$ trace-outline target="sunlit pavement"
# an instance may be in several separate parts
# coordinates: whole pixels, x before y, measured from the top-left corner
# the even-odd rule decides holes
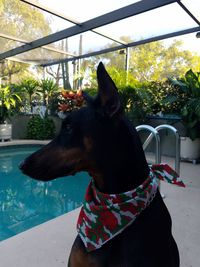
[[[180,175],[185,183],[187,188],[181,188],[171,185],[167,184],[163,182],[161,186],[161,191],[165,196],[165,202],[171,214],[173,225],[172,227],[175,238],[179,248],[181,260],[181,267],[196,267],[200,266],[200,164],[195,165],[191,163],[181,162],[181,168]],[[173,166],[173,161],[168,158],[164,158],[161,160],[171,163],[171,166]]]

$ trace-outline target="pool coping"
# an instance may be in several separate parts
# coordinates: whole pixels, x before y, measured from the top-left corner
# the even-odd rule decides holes
[[[78,216],[80,208],[72,211],[25,231],[17,235],[0,242],[0,261],[2,267],[9,267],[13,266],[22,267],[62,267],[67,266],[68,259],[73,241],[76,235],[76,223]]]
[[[12,140],[8,141],[0,142],[0,147],[14,146],[23,145],[44,145],[50,142],[52,140],[31,140],[31,139],[29,140],[25,139],[19,140],[15,139],[17,140]]]

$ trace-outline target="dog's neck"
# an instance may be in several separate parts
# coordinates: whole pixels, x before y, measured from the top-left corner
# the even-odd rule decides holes
[[[123,124],[120,131],[121,131],[120,135],[119,135],[122,140],[118,139],[118,145],[117,143],[118,151],[114,151],[110,159],[109,163],[105,158],[103,167],[100,169],[95,168],[89,171],[90,174],[93,178],[97,187],[101,192],[108,193],[120,193],[128,191],[133,189],[142,184],[149,174],[149,169],[142,147],[139,137],[135,129],[132,129],[126,121],[123,121]]]

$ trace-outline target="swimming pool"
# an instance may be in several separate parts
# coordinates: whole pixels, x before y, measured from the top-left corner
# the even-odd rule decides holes
[[[42,223],[72,210],[80,206],[82,203],[86,188],[89,182],[90,178],[87,173],[82,172],[74,176],[60,178],[46,183],[34,180],[22,174],[17,168],[20,161],[41,147],[38,145],[30,145],[20,146],[0,147],[0,241],[8,238]]]

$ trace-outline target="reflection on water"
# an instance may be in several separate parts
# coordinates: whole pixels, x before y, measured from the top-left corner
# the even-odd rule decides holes
[[[0,241],[46,221],[72,210],[80,206],[82,202],[89,180],[89,176],[85,173],[80,173],[75,176],[60,178],[46,183],[38,181],[36,181],[25,176],[19,171],[17,167],[20,161],[35,150],[32,147],[32,151],[28,151],[17,148],[10,153],[6,150],[0,150]]]
[[[12,158],[10,157],[6,157],[4,158],[0,158],[0,169],[2,173],[7,173],[12,171],[13,167],[12,162]]]

